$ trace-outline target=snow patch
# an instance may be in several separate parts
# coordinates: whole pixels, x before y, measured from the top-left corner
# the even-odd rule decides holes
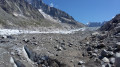
[[[72,20],[62,17],[60,17],[67,21],[70,21],[71,23]]]
[[[38,9],[40,13],[45,17],[43,18],[50,20],[54,22],[62,22],[60,20],[56,19],[55,19],[49,15],[44,12],[43,11],[42,9]]]
[[[19,6],[16,5],[16,2],[15,5],[23,16],[23,13],[21,9],[20,10]]]
[[[15,12],[12,14],[15,16],[21,16],[22,17],[24,15],[20,14],[19,14]]]
[[[10,63],[13,64],[14,67],[18,67],[17,66],[15,63],[13,58],[11,56],[10,59]]]
[[[28,62],[32,63],[32,62],[29,58],[26,52],[24,46],[22,49],[22,55],[26,58]]]
[[[21,56],[22,57],[26,58],[26,59],[29,63],[33,64],[33,63],[29,58],[27,52],[25,50],[24,46],[23,46],[19,48],[17,47],[12,48],[16,50],[14,51],[17,51],[17,54]]]
[[[0,29],[0,35],[10,35],[17,34],[30,33],[40,33],[37,31],[31,31],[25,30],[21,30],[9,29]]]

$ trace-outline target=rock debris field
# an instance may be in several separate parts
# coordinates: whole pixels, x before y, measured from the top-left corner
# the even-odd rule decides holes
[[[119,54],[120,49],[119,44],[120,46],[120,41],[119,43],[120,37],[118,33],[117,36],[113,36],[113,35],[108,37],[108,36],[107,32],[102,32],[92,31],[87,29],[87,31],[80,30],[73,33],[62,34],[60,33],[29,33],[13,34],[1,34],[0,37],[0,67],[115,67],[115,65],[116,64],[118,65],[119,63],[120,62],[115,63],[115,59],[120,57],[120,52]],[[119,66],[116,66],[116,67],[120,67]],[[119,59],[117,60],[119,61]],[[119,47],[116,47],[117,46]]]

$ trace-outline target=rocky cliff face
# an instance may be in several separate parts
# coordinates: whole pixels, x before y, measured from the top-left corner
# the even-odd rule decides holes
[[[105,24],[99,29],[102,31],[109,31],[113,34],[116,34],[120,32],[120,14],[117,15],[111,20]]]
[[[35,27],[40,27],[38,26],[43,25],[41,24],[43,19],[44,19],[43,15],[35,8],[34,8],[25,1],[23,0],[0,0],[0,28],[16,28],[14,29],[18,28],[16,29],[21,28],[25,28],[23,29],[27,28],[31,28],[31,29]]]
[[[65,23],[78,26],[83,26],[85,25],[81,24],[74,20],[74,18],[63,11],[60,10],[53,7],[51,7],[45,4],[45,2],[44,4],[42,0],[27,0],[32,6],[38,9],[40,9],[44,12],[52,17],[57,20],[59,20],[63,23]]]
[[[41,30],[39,29],[43,30],[43,28],[46,29],[70,29],[83,27],[84,25],[75,21],[73,18],[66,13],[57,9],[53,7],[50,7],[42,2],[41,0],[1,0],[0,3],[0,28],[15,28],[20,29],[18,28],[27,29],[36,29]],[[57,22],[62,22],[60,23]]]
[[[89,36],[81,42],[84,44],[85,44],[87,45],[83,47],[83,51],[85,48],[86,50],[88,54],[89,55],[85,55],[87,54],[85,52],[84,56],[91,56],[89,57],[93,60],[94,58],[95,62],[94,60],[95,64],[96,62],[100,64],[101,66],[99,67],[119,67],[120,65],[118,62],[120,62],[120,46],[119,48],[120,44],[120,14],[116,15],[113,19],[109,21],[100,28],[100,30],[95,32],[90,35],[92,36]],[[90,61],[91,63],[91,60]]]
[[[34,8],[25,1],[23,0],[3,0],[1,1],[0,2],[0,7],[6,12],[10,14],[13,14],[15,16],[22,16],[29,17],[35,19],[42,19],[43,17],[39,12],[38,10]]]

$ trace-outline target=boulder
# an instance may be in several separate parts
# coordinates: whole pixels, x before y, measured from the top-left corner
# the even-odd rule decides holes
[[[93,48],[89,47],[88,46],[87,51],[92,51],[92,49]]]
[[[116,53],[115,58],[115,67],[120,67],[120,53]]]
[[[115,67],[120,67],[120,57],[116,57],[118,58],[115,58]]]
[[[97,48],[100,49],[105,47],[106,45],[103,43],[99,43],[101,44],[97,45]]]
[[[118,49],[120,49],[120,42],[117,42],[116,44]]]
[[[104,61],[102,62],[109,63],[110,62],[108,58],[106,57],[105,56],[102,60]]]
[[[84,61],[79,61],[78,65],[81,65],[85,63]]]
[[[101,51],[101,56],[106,57],[107,55],[107,51],[105,49]]]
[[[29,41],[29,40],[25,38],[23,41],[26,43],[30,42]]]
[[[115,56],[116,57],[120,57],[120,53],[116,53]]]
[[[104,49],[103,51],[102,49],[101,56],[106,57],[111,57],[115,54],[111,51],[107,51]]]
[[[110,58],[110,63],[113,64],[115,63],[115,58],[113,57],[114,58]]]
[[[57,50],[58,51],[60,51],[64,49],[62,47],[58,47]]]
[[[8,36],[4,35],[3,34],[2,39],[6,39],[7,37]]]
[[[112,67],[111,64],[107,63],[105,67]]]
[[[101,34],[99,32],[96,32],[92,33],[92,36],[95,36]]]

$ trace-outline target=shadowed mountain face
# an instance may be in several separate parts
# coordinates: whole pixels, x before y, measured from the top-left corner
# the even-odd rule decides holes
[[[120,32],[120,14],[117,15],[111,20],[105,24],[99,29],[102,31],[110,31],[112,33],[116,34]]]

